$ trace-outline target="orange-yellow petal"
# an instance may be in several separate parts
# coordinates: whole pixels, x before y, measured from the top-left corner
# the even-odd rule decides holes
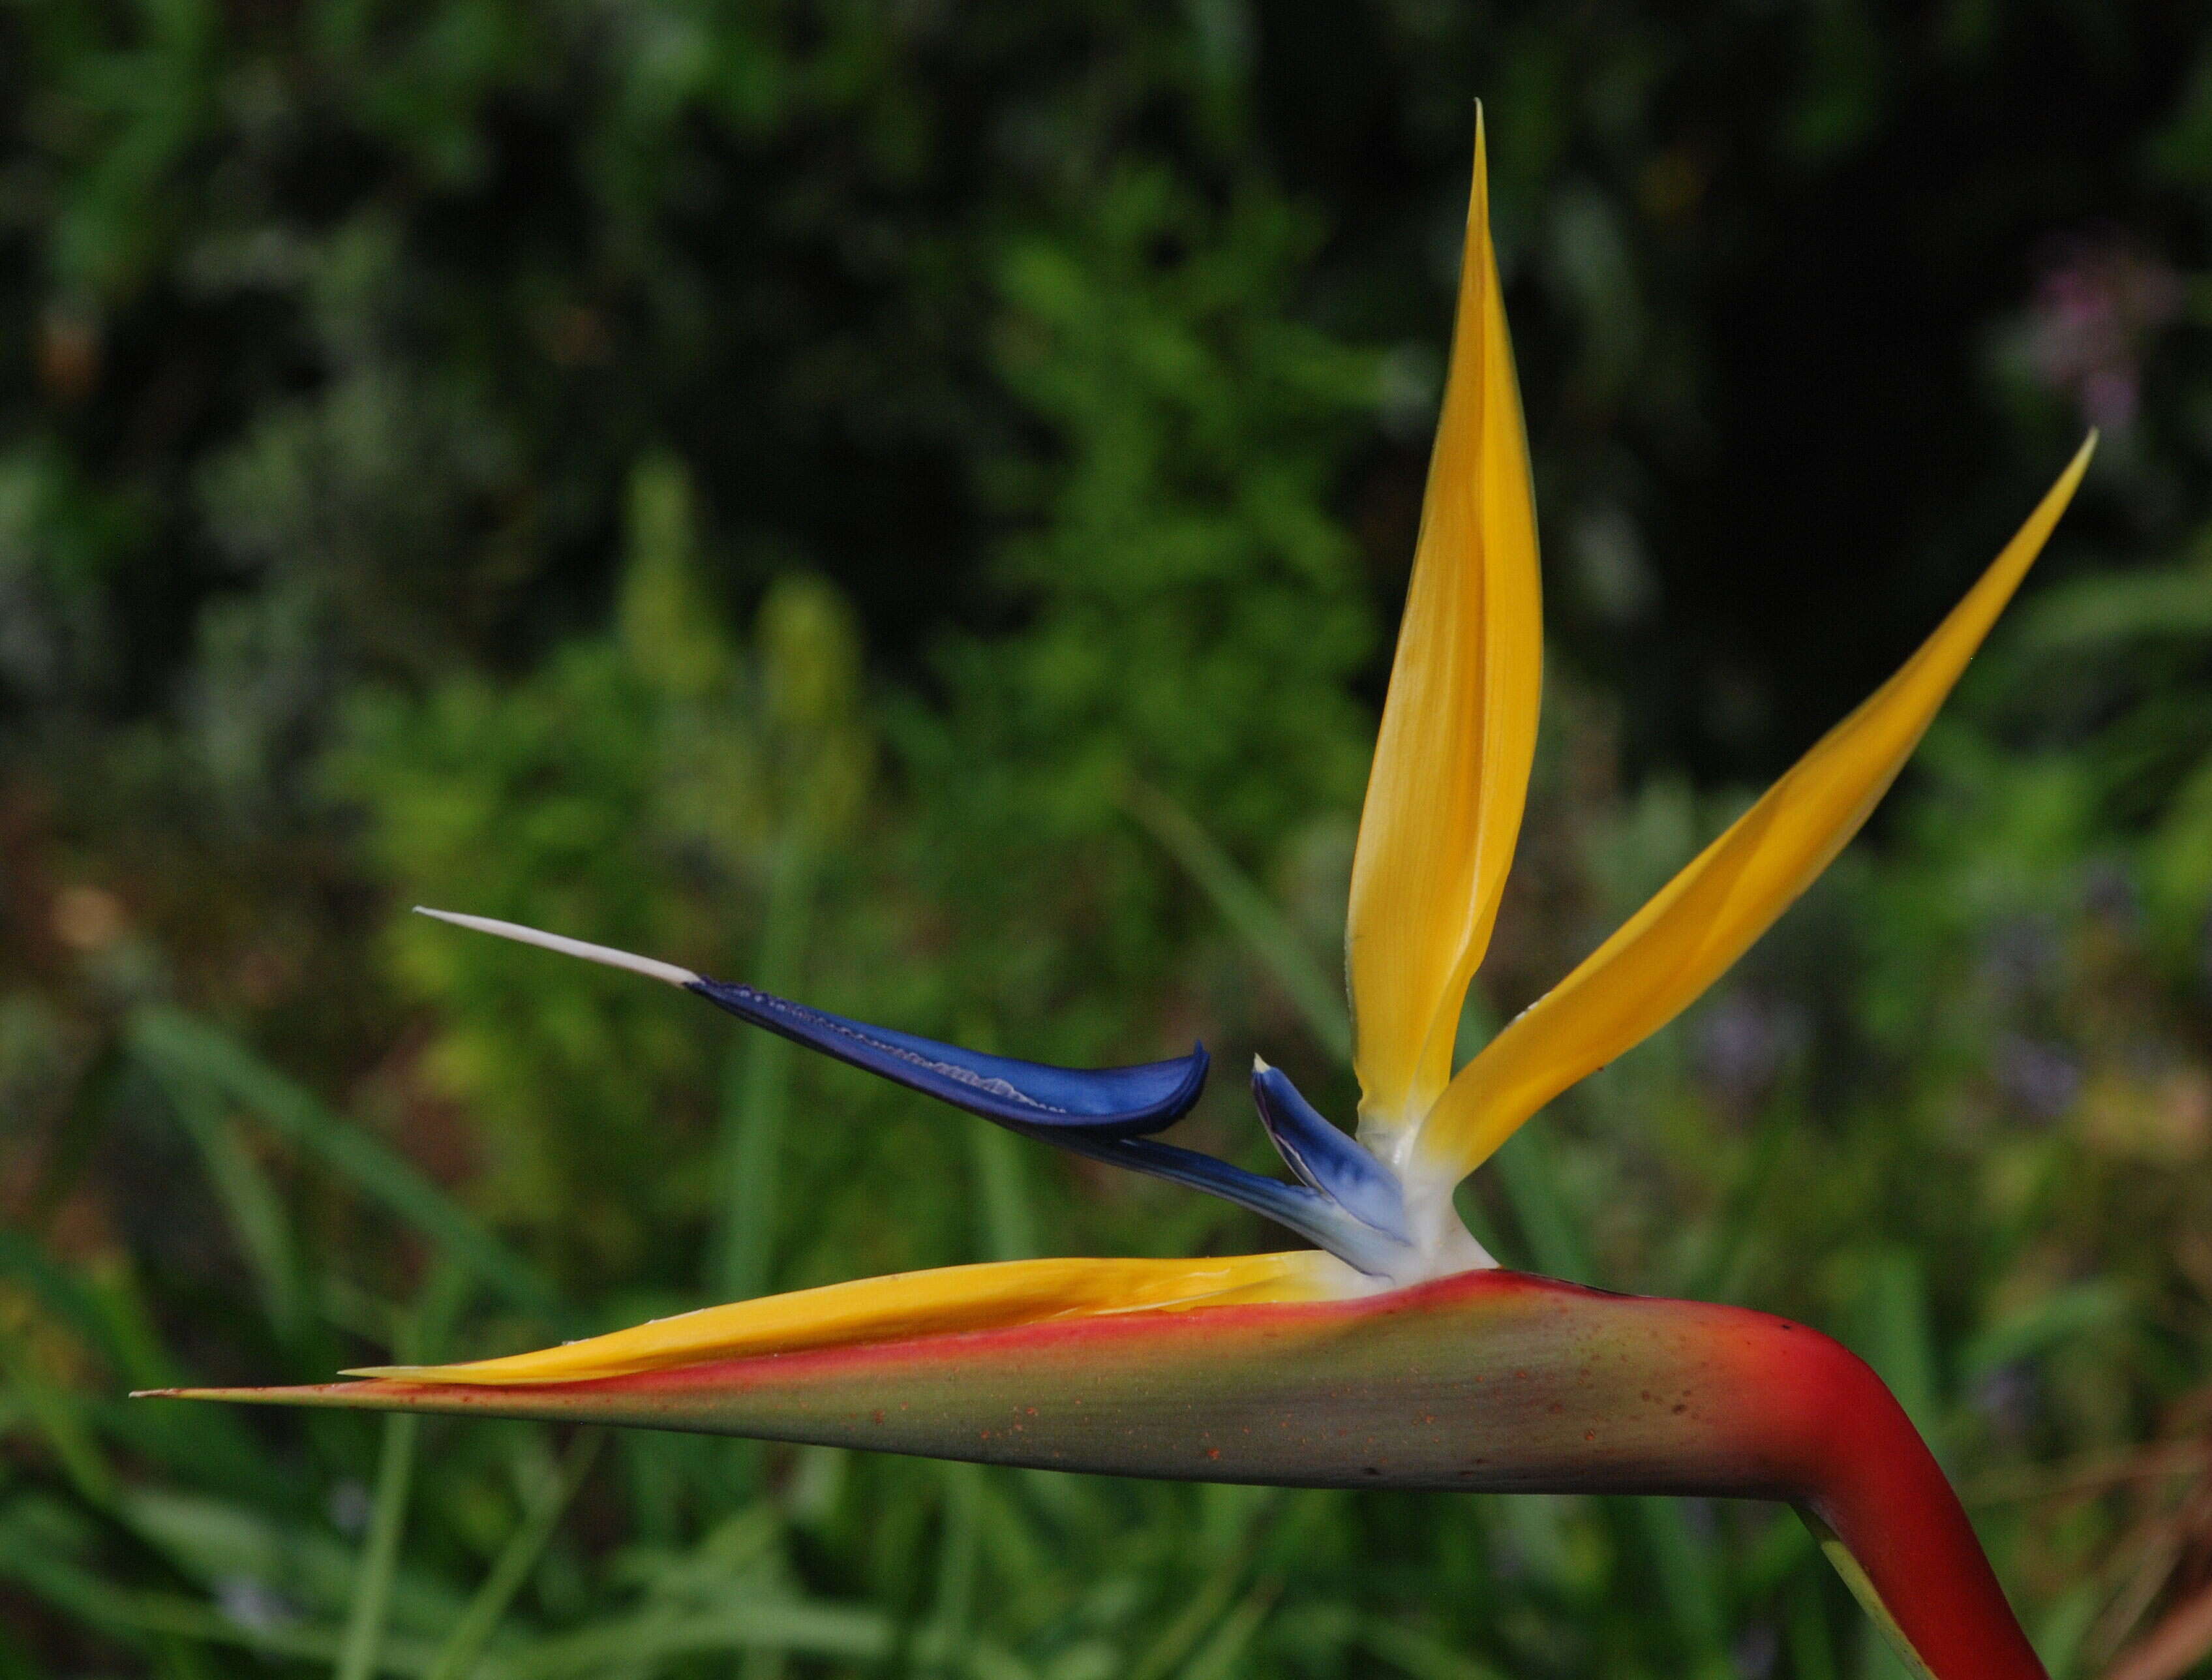
[[[1474,168],[1451,360],[1407,598],[1355,852],[1347,932],[1347,963],[1364,1127],[1389,1135],[1416,1121],[1445,1087],[1465,989],[1488,942],[1522,819],[1540,699],[1541,634],[1534,510],[1522,415],[1488,222],[1485,149],[1479,115]]]
[[[1374,1286],[1334,1257],[1315,1250],[1193,1260],[1051,1258],[977,1264],[870,1278],[702,1309],[561,1346],[510,1356],[444,1366],[371,1367],[344,1374],[496,1386],[588,1380],[722,1360],[1014,1326],[1062,1318],[1236,1304],[1321,1300],[1360,1293]]]
[[[1457,1177],[1476,1167],[1551,1098],[1648,1037],[1699,995],[1803,891],[1857,830],[1912,750],[2071,499],[2096,442],[2094,434],[1996,562],[1907,663],[1869,699],[1828,733],[1760,800],[1552,991],[1517,1018],[1462,1069],[1423,1129],[1420,1148],[1438,1170]]]

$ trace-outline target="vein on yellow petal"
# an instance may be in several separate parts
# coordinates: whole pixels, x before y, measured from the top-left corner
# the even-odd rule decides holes
[[[706,1308],[550,1348],[447,1366],[366,1367],[345,1375],[495,1386],[587,1380],[719,1360],[1020,1325],[1070,1318],[1253,1303],[1327,1300],[1365,1292],[1373,1283],[1318,1250],[1190,1260],[1050,1258],[976,1264],[871,1278]]]
[[[1855,833],[1904,764],[2070,501],[2095,444],[2094,434],[1987,572],[1898,673],[1817,744],[1753,806],[1552,991],[1522,1013],[1462,1069],[1425,1123],[1419,1146],[1436,1170],[1455,1178],[1475,1168],[1550,1099],[1650,1036],[1698,997],[1805,889]]]
[[[1540,700],[1541,631],[1534,512],[1525,435],[1488,221],[1485,148],[1480,121],[1451,360],[1407,596],[1355,854],[1347,929],[1347,959],[1364,1135],[1401,1134],[1445,1087],[1464,992],[1489,940],[1522,815]]]

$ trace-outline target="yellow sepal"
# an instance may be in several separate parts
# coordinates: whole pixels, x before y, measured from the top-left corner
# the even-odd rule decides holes
[[[1424,1126],[1419,1147],[1435,1170],[1455,1178],[1475,1168],[1550,1099],[1650,1036],[1698,997],[1804,890],[1855,833],[1908,757],[2070,501],[2096,442],[2094,433],[1997,560],[1906,664],[1867,701],[1820,741],[1753,807],[1559,985],[1516,1020],[1461,1071]]]
[[[1488,222],[1485,147],[1479,113],[1474,167],[1451,359],[1409,588],[1355,853],[1347,927],[1347,963],[1364,1129],[1389,1134],[1412,1123],[1445,1087],[1464,992],[1489,940],[1520,825],[1534,745],[1540,693],[1541,635],[1535,520],[1526,440]]]
[[[724,1360],[1013,1326],[1066,1318],[1249,1303],[1325,1300],[1359,1292],[1358,1274],[1316,1250],[1194,1260],[1053,1258],[977,1264],[875,1277],[707,1308],[553,1348],[500,1358],[442,1366],[369,1367],[346,1375],[497,1386],[580,1381]]]

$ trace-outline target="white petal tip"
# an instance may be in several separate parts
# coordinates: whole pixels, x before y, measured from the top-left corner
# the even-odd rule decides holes
[[[676,965],[497,919],[443,910],[419,905],[414,907],[415,912],[446,922],[650,977],[682,989],[696,983],[701,977]]]

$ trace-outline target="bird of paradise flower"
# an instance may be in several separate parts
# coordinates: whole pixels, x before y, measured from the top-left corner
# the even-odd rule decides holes
[[[1191,1108],[1208,1072],[1206,1052],[1145,1066],[1077,1071],[990,1056],[850,1020],[665,963],[488,919],[430,910],[447,921],[636,971],[698,994],[750,1022],[1058,1147],[1229,1198],[1311,1239],[1312,1250],[1199,1260],[1047,1258],[903,1274],[717,1306],[544,1350],[461,1364],[357,1370],[351,1382],[292,1388],[164,1390],[173,1397],[619,1423],[1115,1474],[1291,1485],[1728,1494],[1792,1501],[1912,1670],[1941,1680],[2043,1675],[1937,1464],[1879,1378],[1833,1340],[1782,1318],[1729,1306],[1620,1296],[1498,1268],[1458,1218],[1454,1189],[1547,1101],[1673,1020],[1759,936],[1847,843],[1889,785],[2064,510],[2088,462],[2094,434],[1990,568],[1911,659],[1597,950],[1455,1073],[1451,1064],[1465,995],[1491,936],[1520,825],[1535,743],[1542,659],[1536,528],[1525,438],[1489,226],[1480,122],[1452,355],[1407,600],[1354,856],[1346,960],[1361,1096],[1356,1141],[1312,1109],[1279,1070],[1255,1063],[1252,1095],[1293,1182],[1261,1177],[1155,1137]]]

